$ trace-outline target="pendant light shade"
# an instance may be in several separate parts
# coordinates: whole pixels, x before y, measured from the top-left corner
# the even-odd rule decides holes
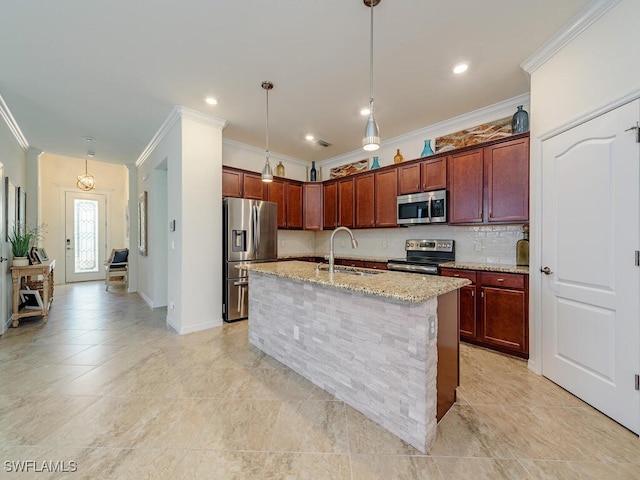
[[[90,174],[88,174],[87,167],[87,159],[85,159],[85,173],[77,177],[77,187],[84,191],[92,191],[95,187],[95,178]]]
[[[266,93],[266,137],[265,160],[265,164],[262,170],[262,181],[268,183],[273,181],[273,171],[269,161],[270,154],[269,149],[269,103],[268,98],[269,90],[273,89],[273,83],[268,81],[264,81],[261,85]]]
[[[370,104],[369,108],[370,112],[368,120],[365,129],[365,133],[362,143],[364,151],[374,151],[380,148],[379,128],[374,116],[373,80],[373,8],[382,0],[363,0],[365,5],[370,8],[371,16],[370,41]]]

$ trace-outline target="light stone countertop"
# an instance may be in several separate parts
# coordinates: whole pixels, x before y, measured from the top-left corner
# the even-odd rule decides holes
[[[362,276],[336,272],[331,277],[328,271],[316,271],[316,264],[308,262],[294,261],[283,261],[281,262],[255,263],[237,267],[279,277],[359,292],[366,294],[412,303],[421,303],[438,296],[453,291],[471,283],[466,279],[390,271],[386,271],[367,269],[357,269],[341,266],[342,269],[369,271],[376,274]]]
[[[529,274],[529,266],[519,266],[511,264],[493,264],[483,263],[461,262],[453,261],[455,262],[450,262],[442,263],[438,266],[441,268],[460,269],[471,270],[506,273]]]

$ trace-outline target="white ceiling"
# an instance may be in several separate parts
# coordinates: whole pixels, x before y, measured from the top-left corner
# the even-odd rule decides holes
[[[262,148],[265,142],[265,98],[260,82],[270,80],[276,85],[270,96],[270,150],[309,161],[329,158],[360,148],[366,119],[358,114],[369,98],[369,11],[362,0],[181,0],[55,0],[1,0],[0,29],[0,92],[30,145],[51,153],[83,158],[88,148],[81,136],[95,136],[96,161],[133,164],[176,104],[229,120],[223,137]],[[519,65],[587,4],[588,0],[384,0],[374,9],[375,67],[374,98],[383,140],[528,92],[528,83]],[[314,147],[303,138],[308,131],[333,145],[328,148]],[[463,59],[472,65],[465,76],[453,77],[451,67]],[[208,94],[220,99],[214,108],[203,103]]]

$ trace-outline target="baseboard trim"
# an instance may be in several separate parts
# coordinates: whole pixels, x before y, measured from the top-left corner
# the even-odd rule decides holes
[[[190,325],[186,327],[181,327],[167,314],[166,321],[167,326],[173,330],[178,334],[183,335],[222,326],[223,322],[222,318],[194,325]]]

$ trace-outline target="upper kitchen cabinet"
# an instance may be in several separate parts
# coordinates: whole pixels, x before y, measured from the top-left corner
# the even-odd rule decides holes
[[[230,167],[223,167],[222,174],[222,195],[226,196],[262,200],[265,198],[265,187],[260,174],[241,170]]]
[[[443,189],[447,189],[447,166],[446,157],[442,157],[404,165],[400,165],[397,169],[397,194],[401,195]]]
[[[375,172],[375,223],[376,227],[397,227],[397,200],[398,170],[394,168]]]
[[[449,193],[449,224],[494,223],[511,223],[529,221],[529,141],[528,134],[522,134],[519,138],[461,152],[450,155],[448,159]]]
[[[305,183],[303,186],[304,219],[303,230],[322,230],[323,226],[323,187],[322,183]]]
[[[337,181],[337,226],[344,226],[354,228],[354,179],[350,177],[348,178],[342,178]]]
[[[485,173],[487,192],[488,222],[515,222],[528,221],[529,217],[529,137],[485,147]]]
[[[323,189],[323,229],[333,229],[337,227],[337,183],[334,179],[333,181],[324,182],[322,185]]]
[[[287,193],[287,228],[292,229],[302,229],[303,225],[303,188],[302,183],[288,181],[286,189]]]
[[[480,148],[450,155],[448,160],[449,168],[449,223],[482,223],[483,219],[483,149]]]
[[[277,203],[277,217],[278,215],[277,224],[279,229],[283,229],[287,227],[287,196],[286,183],[283,179],[274,178],[272,182],[268,184],[268,196],[267,200],[273,202]]]
[[[375,225],[375,179],[374,172],[356,176],[354,181],[355,195],[355,228],[373,228]]]

